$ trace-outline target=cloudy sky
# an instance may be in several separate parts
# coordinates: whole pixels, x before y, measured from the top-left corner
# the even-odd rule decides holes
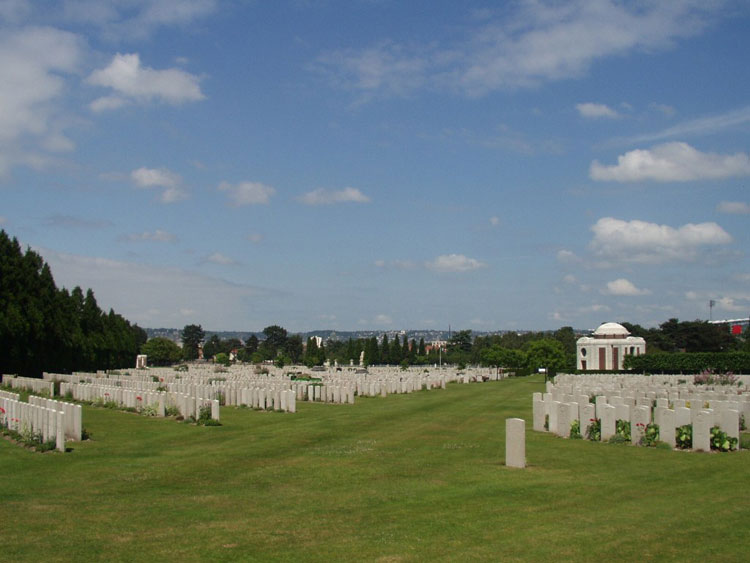
[[[50,262],[58,285],[92,287],[100,304],[145,327],[179,327],[195,322],[210,330],[256,330],[278,323],[290,330],[464,328],[473,330],[591,328],[605,321],[631,321],[654,327],[668,318],[708,318],[708,300],[716,300],[713,318],[734,318],[750,314],[750,63],[750,5],[741,1],[620,2],[320,0],[55,0],[0,0],[0,226]]]

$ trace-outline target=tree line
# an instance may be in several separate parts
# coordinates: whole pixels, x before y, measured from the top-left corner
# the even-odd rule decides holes
[[[471,330],[460,330],[452,333],[448,341],[438,345],[397,335],[389,337],[387,333],[376,337],[320,342],[313,336],[304,343],[300,334],[290,334],[281,326],[273,325],[263,329],[263,338],[259,339],[253,335],[244,343],[237,339],[221,339],[214,335],[207,340],[200,325],[186,325],[182,332],[183,349],[167,340],[173,351],[173,361],[180,359],[190,360],[198,358],[198,348],[202,343],[204,358],[218,357],[225,361],[231,351],[236,351],[236,361],[256,363],[272,360],[278,365],[305,364],[310,367],[321,365],[327,361],[341,365],[358,364],[362,356],[364,365],[399,365],[404,366],[441,364],[462,365],[480,365],[508,369],[520,373],[528,373],[543,368],[553,371],[574,371],[576,367],[576,341],[579,336],[572,327],[567,326],[554,331],[473,335]],[[695,353],[750,352],[750,342],[744,335],[734,336],[724,327],[703,321],[682,321],[670,319],[656,328],[646,329],[637,324],[621,323],[635,336],[643,336],[647,342],[648,355],[657,354],[675,355],[682,352]],[[161,363],[160,359],[144,348],[144,353],[150,353],[150,363]],[[659,366],[669,360],[661,359]]]
[[[0,341],[2,345],[0,356],[0,373],[40,378],[42,372],[69,373],[75,371],[91,371],[121,368],[125,366],[134,365],[135,357],[147,339],[146,332],[110,309],[107,314],[101,310],[91,289],[84,291],[77,285],[71,292],[64,288],[57,288],[50,268],[38,254],[28,249],[24,252],[15,236],[12,240],[4,230],[0,230]]]

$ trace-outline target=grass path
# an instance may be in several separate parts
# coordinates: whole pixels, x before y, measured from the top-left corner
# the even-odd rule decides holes
[[[449,385],[448,390],[375,398],[358,398],[355,405],[298,404],[297,415],[222,408],[222,427],[199,427],[85,406],[84,425],[94,437],[66,454],[35,454],[0,440],[0,561],[166,560],[361,561],[678,560],[744,561],[747,557],[746,525],[750,520],[750,454],[694,454],[560,439],[531,430],[531,393],[543,389],[542,381],[535,377],[477,385]],[[517,416],[527,419],[527,470],[504,468],[504,419]]]

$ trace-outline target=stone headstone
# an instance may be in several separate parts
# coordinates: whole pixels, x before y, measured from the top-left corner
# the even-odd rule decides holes
[[[525,420],[518,418],[508,418],[506,421],[506,467],[525,468],[526,464],[525,451]]]
[[[699,451],[710,452],[710,431],[713,421],[713,416],[710,412],[703,410],[696,412],[693,418],[692,447],[692,451]]]

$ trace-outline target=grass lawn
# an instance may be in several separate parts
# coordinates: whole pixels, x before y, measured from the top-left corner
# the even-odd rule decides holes
[[[93,440],[70,444],[73,452],[36,454],[0,439],[0,561],[182,560],[394,561],[531,561],[672,560],[747,561],[746,525],[750,520],[750,453],[696,454],[561,439],[531,430],[531,393],[543,390],[543,381],[536,377],[481,384],[449,385],[447,389],[378,398],[357,398],[356,405],[297,404],[297,415],[222,407],[222,427],[202,427],[84,406],[84,424]],[[527,419],[527,470],[504,467],[505,418],[520,417]]]

